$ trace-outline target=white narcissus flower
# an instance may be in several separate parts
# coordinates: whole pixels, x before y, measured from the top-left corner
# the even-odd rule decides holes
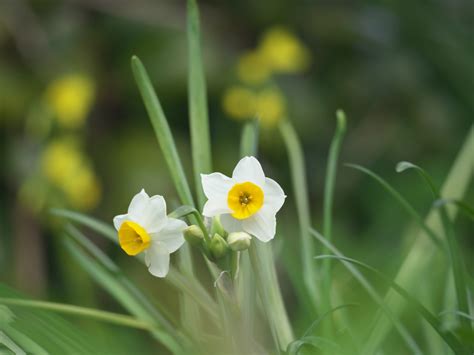
[[[133,256],[143,252],[145,253],[145,261],[149,271],[153,275],[159,277],[165,277],[169,271],[170,255],[181,247],[184,243],[183,230],[187,227],[186,223],[178,219],[167,217],[166,210],[166,203],[163,197],[159,195],[149,197],[147,193],[142,189],[139,193],[135,195],[130,203],[127,214],[119,215],[113,218],[114,225],[118,232],[120,247],[129,255]]]
[[[280,185],[272,179],[266,177],[260,164],[255,157],[243,157],[235,168],[231,178],[219,173],[201,174],[203,190],[208,200],[204,206],[203,215],[207,217],[220,216],[221,223],[229,233],[244,231],[253,235],[261,241],[266,242],[274,238],[276,229],[276,214],[282,206],[286,197]]]

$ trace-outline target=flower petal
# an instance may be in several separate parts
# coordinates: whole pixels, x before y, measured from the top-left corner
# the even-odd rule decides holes
[[[166,223],[162,229],[157,233],[151,235],[152,240],[164,244],[168,252],[172,253],[179,249],[183,245],[185,241],[183,235],[183,231],[187,225],[184,221],[178,219],[172,218],[167,218]]]
[[[239,232],[243,231],[242,224],[242,220],[235,219],[231,214],[222,214],[220,217],[220,221],[225,230],[229,233],[235,232]]]
[[[156,195],[151,197],[148,201],[147,205],[139,219],[141,223],[142,227],[146,229],[148,233],[154,233],[160,231],[166,224],[166,218],[167,220],[166,211],[166,203],[162,195]]]
[[[158,242],[154,242],[145,252],[145,261],[149,271],[154,276],[162,278],[166,276],[169,270],[170,258],[170,254],[163,243]]]
[[[213,173],[211,174],[201,174],[201,180],[203,189],[205,194],[208,199],[221,198],[227,198],[228,191],[230,190],[234,183],[232,179],[220,173]]]
[[[232,177],[235,181],[240,183],[249,181],[254,183],[259,186],[263,186],[265,182],[265,175],[262,168],[260,164],[256,158],[252,156],[248,156],[241,159],[235,167],[233,172]]]
[[[128,209],[128,213],[133,217],[139,216],[143,214],[143,210],[144,211],[148,205],[149,196],[145,191],[144,189],[143,189],[133,197],[131,201]]]
[[[123,215],[118,215],[114,217],[113,222],[114,226],[117,231],[119,230],[123,222],[127,221],[125,220],[130,220],[129,214],[121,214]]]
[[[223,214],[227,214],[232,212],[227,203],[226,200],[218,199],[209,199],[205,204],[203,208],[203,212],[202,214],[207,217],[211,217]]]
[[[267,206],[268,210],[274,213],[278,212],[281,208],[285,200],[286,196],[284,192],[278,183],[272,179],[266,177],[264,188],[264,205]]]
[[[267,242],[275,237],[276,230],[276,218],[274,213],[263,207],[261,210],[252,216],[247,219],[243,220],[242,225],[244,231],[253,235],[258,239],[263,242]]]
[[[203,215],[208,217],[212,217],[220,214],[227,213],[231,212],[227,204],[227,199],[228,193],[231,188],[234,184],[232,179],[220,173],[207,174],[201,174],[201,179],[204,192],[208,200],[204,206],[203,211]]]

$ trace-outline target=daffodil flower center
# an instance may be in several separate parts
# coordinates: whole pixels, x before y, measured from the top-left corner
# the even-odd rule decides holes
[[[126,221],[122,223],[122,224],[118,232],[119,238],[119,242],[122,249],[129,255],[133,256],[138,254],[148,248],[150,244],[151,239],[149,235],[143,227],[136,223],[131,221]]]
[[[233,186],[228,193],[227,203],[229,208],[233,211],[232,216],[237,219],[245,219],[255,214],[263,206],[264,194],[261,188],[252,182],[245,182],[243,183],[238,183]]]

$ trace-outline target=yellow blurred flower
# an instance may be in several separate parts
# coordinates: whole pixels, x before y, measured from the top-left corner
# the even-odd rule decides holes
[[[223,108],[226,113],[233,118],[240,119],[244,119],[253,118],[255,114],[256,110],[256,96],[254,92],[244,87],[240,86],[235,86],[230,88],[224,93],[223,100]]]
[[[257,85],[263,83],[268,80],[271,74],[271,68],[265,58],[259,51],[250,51],[241,56],[237,65],[237,74],[239,79],[243,82],[247,84],[253,85]]]
[[[256,115],[259,120],[263,128],[269,128],[275,126],[283,117],[286,113],[286,105],[285,98],[279,90],[274,88],[265,89],[258,94],[256,109]]]
[[[69,202],[73,207],[84,210],[90,209],[96,206],[100,198],[101,192],[99,181],[93,171],[90,163],[79,149],[77,143],[71,139],[62,139],[53,142],[48,145],[44,151],[41,158],[41,166],[42,172],[46,178],[63,191]]]
[[[225,112],[231,117],[240,120],[258,118],[264,128],[273,127],[286,113],[286,103],[283,94],[275,87],[263,89],[259,92],[255,92],[242,86],[235,86],[228,89],[225,93],[223,99],[223,107]]]
[[[303,71],[309,66],[310,60],[310,55],[309,51],[297,37],[289,31],[281,27],[274,27],[264,33],[258,50],[271,69],[277,72],[293,73]]]
[[[90,110],[95,94],[95,89],[93,81],[90,77],[80,74],[71,74],[59,78],[50,83],[47,88],[45,98],[48,105],[53,112],[59,123],[61,125],[67,128],[77,128],[83,125]]]

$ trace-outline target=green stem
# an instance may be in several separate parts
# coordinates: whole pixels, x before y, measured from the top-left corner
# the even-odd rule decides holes
[[[346,118],[344,113],[341,109],[336,112],[337,118],[337,125],[335,133],[331,143],[328,158],[328,164],[326,173],[324,195],[323,220],[323,234],[330,243],[332,240],[332,212],[334,195],[334,191],[339,153],[346,127]],[[323,284],[322,301],[323,310],[327,311],[331,309],[331,264],[328,260],[324,260],[322,267]],[[327,253],[328,252],[327,248],[324,248],[323,253]]]
[[[256,276],[257,286],[264,311],[269,322],[274,339],[279,349],[284,351],[287,347],[294,339],[292,330],[283,301],[275,269],[272,251],[268,246],[254,240],[249,250],[250,259],[253,270]]]
[[[303,151],[299,139],[295,130],[290,121],[286,120],[279,123],[279,129],[285,143],[288,153],[293,186],[299,223],[301,239],[300,249],[302,258],[303,268],[303,277],[307,292],[313,302],[315,310],[319,308],[320,304],[320,293],[317,287],[317,281],[318,279],[313,258],[315,254],[314,242],[309,233],[311,223],[309,201]]]

